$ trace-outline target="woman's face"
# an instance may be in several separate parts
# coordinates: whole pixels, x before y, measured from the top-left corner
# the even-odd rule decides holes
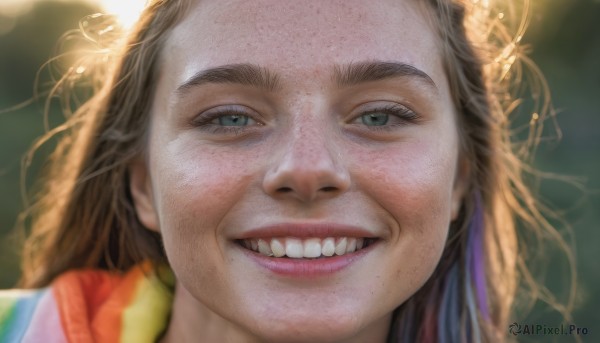
[[[418,290],[431,275],[440,258],[450,223],[459,210],[464,180],[458,170],[459,151],[456,121],[436,35],[416,1],[206,1],[198,1],[168,36],[162,53],[153,101],[146,164],[132,169],[132,188],[139,217],[148,228],[162,233],[165,250],[180,285],[191,294],[198,307],[212,311],[242,330],[262,338],[324,341],[364,336],[387,330],[392,311]]]

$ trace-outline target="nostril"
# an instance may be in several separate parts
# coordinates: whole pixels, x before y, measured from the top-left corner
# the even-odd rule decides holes
[[[292,191],[292,188],[288,187],[282,187],[276,190],[279,192],[282,193],[288,193]]]
[[[325,192],[333,192],[337,190],[337,188],[332,186],[327,186],[329,187],[323,187],[321,190]]]

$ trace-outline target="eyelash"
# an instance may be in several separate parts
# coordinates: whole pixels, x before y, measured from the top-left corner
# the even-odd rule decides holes
[[[385,106],[376,108],[362,112],[354,120],[354,121],[358,120],[362,117],[366,115],[377,113],[381,113],[389,115],[397,118],[401,121],[400,123],[383,125],[381,126],[374,126],[360,125],[365,127],[369,130],[376,131],[390,131],[395,129],[400,126],[403,126],[415,123],[420,119],[420,116],[414,111],[405,106],[398,104],[391,104]]]
[[[218,109],[209,113],[202,114],[197,118],[192,121],[192,125],[208,132],[212,134],[225,134],[238,135],[249,129],[248,126],[226,126],[212,123],[212,121],[224,116],[240,116],[247,117],[261,125],[261,124],[246,112],[238,109],[226,108]]]
[[[192,121],[192,125],[213,134],[223,134],[238,135],[243,133],[248,130],[251,125],[245,126],[226,126],[212,123],[212,121],[223,116],[241,116],[246,117],[262,126],[261,124],[245,111],[233,108],[222,108],[208,113],[204,113]],[[420,116],[412,110],[400,104],[391,104],[385,106],[376,108],[361,112],[354,120],[355,121],[366,115],[377,113],[383,113],[397,118],[402,122],[394,124],[389,124],[378,126],[371,126],[363,125],[367,130],[374,131],[390,131],[395,129],[400,126],[408,125],[419,120]]]

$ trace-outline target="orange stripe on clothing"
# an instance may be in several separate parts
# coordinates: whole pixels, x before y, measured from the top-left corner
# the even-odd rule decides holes
[[[124,276],[104,271],[93,270],[68,272],[58,278],[53,285],[53,289],[57,302],[63,328],[68,341],[80,343],[101,343],[106,342],[114,343],[118,342],[122,328],[122,313],[132,298],[136,280],[140,277],[134,272],[140,268],[133,268],[131,272]]]

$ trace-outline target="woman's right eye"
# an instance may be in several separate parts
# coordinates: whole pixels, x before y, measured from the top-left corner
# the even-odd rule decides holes
[[[201,114],[195,119],[192,122],[193,126],[210,133],[233,134],[238,134],[242,133],[250,128],[261,124],[252,118],[247,112],[236,107],[236,108],[225,107],[207,111]]]
[[[248,125],[249,122],[253,121],[252,119],[245,115],[235,114],[232,114],[228,115],[224,115],[212,120],[211,122],[212,124],[216,124],[224,126],[244,126]]]

